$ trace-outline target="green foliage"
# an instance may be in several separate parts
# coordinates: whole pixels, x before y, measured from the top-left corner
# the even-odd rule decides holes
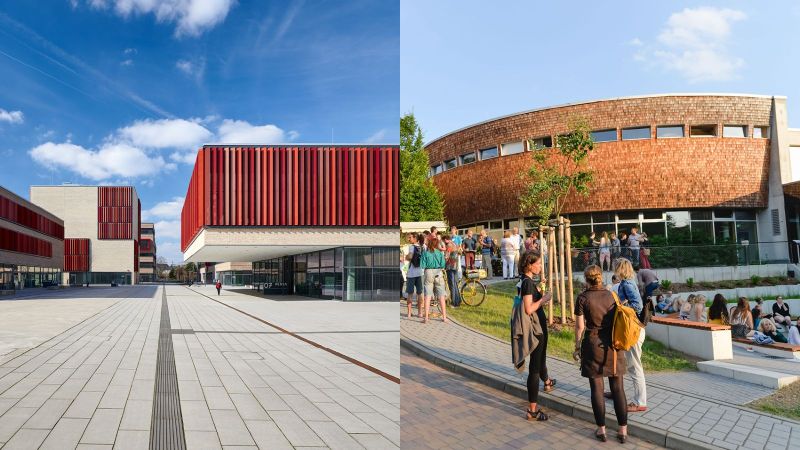
[[[757,275],[752,275],[750,278],[751,284],[755,286],[759,285],[761,281],[761,277]]]
[[[188,272],[196,272],[197,270],[196,264],[193,262],[188,262],[184,267],[184,269]]]
[[[521,214],[538,217],[539,224],[545,225],[549,219],[560,215],[568,195],[573,191],[582,196],[587,197],[593,177],[592,171],[584,168],[586,159],[594,144],[591,135],[591,128],[584,118],[576,118],[572,121],[570,133],[556,137],[556,147],[551,149],[538,148],[533,141],[529,142],[534,163],[521,176],[525,184],[523,191],[519,198]]]
[[[763,278],[763,282],[770,285],[774,285],[779,283],[779,281],[774,277],[769,276]]]
[[[175,269],[176,268],[172,267],[169,272],[168,277],[168,278],[172,280],[176,279]]]
[[[736,287],[744,287],[746,283],[742,280],[735,280],[734,283]]]
[[[686,283],[687,287],[692,288],[694,285],[694,280],[692,277],[688,277],[690,278],[687,278]]]
[[[581,236],[576,236],[578,237],[573,236],[572,241],[571,239],[572,248],[580,249],[589,247],[589,237],[585,235],[579,235]]]
[[[423,133],[412,112],[401,117],[400,128],[400,221],[436,221],[444,219],[444,204],[440,194],[428,176],[430,170],[428,156],[424,148]]]
[[[666,280],[661,280],[660,283],[661,289],[665,291],[669,290],[672,285],[672,282],[669,280],[664,279]]]

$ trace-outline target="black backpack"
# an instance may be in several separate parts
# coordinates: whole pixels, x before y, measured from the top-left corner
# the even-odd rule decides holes
[[[421,250],[421,249],[417,244],[413,245],[413,249],[414,249],[412,257],[410,261],[411,266],[417,268],[420,266]]]

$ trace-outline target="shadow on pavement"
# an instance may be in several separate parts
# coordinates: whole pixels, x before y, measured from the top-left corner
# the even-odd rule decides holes
[[[138,285],[136,286],[124,286],[112,287],[108,286],[72,287],[62,289],[30,288],[18,291],[15,294],[7,296],[0,296],[0,301],[35,300],[41,299],[54,300],[105,298],[153,298],[158,288],[157,284],[145,286]]]

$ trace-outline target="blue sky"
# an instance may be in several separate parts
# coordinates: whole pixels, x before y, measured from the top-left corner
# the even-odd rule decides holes
[[[427,1],[403,0],[401,6],[401,113],[413,111],[423,127],[426,142],[464,126],[495,117],[534,108],[586,100],[657,93],[696,92],[749,93],[788,96],[789,127],[800,127],[800,5],[793,1],[655,2],[627,1],[603,2],[550,2],[510,1],[499,4],[470,0]]]
[[[30,184],[134,184],[142,201],[145,219],[156,222],[159,254],[179,262],[179,214],[198,146],[208,142],[270,143],[365,142],[396,143],[398,139],[399,79],[399,3],[378,0],[349,2],[302,0],[271,1],[197,0],[52,0],[44,2],[5,2],[0,17],[0,184],[27,198]]]

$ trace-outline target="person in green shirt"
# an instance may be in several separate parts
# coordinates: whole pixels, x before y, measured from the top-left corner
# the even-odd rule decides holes
[[[426,242],[425,248],[421,255],[420,262],[420,266],[424,271],[423,279],[424,281],[424,318],[423,323],[427,323],[429,319],[430,302],[433,300],[434,296],[438,298],[442,315],[443,322],[448,322],[445,309],[446,297],[444,274],[445,264],[444,254],[439,248],[439,239],[435,236],[431,235]]]

